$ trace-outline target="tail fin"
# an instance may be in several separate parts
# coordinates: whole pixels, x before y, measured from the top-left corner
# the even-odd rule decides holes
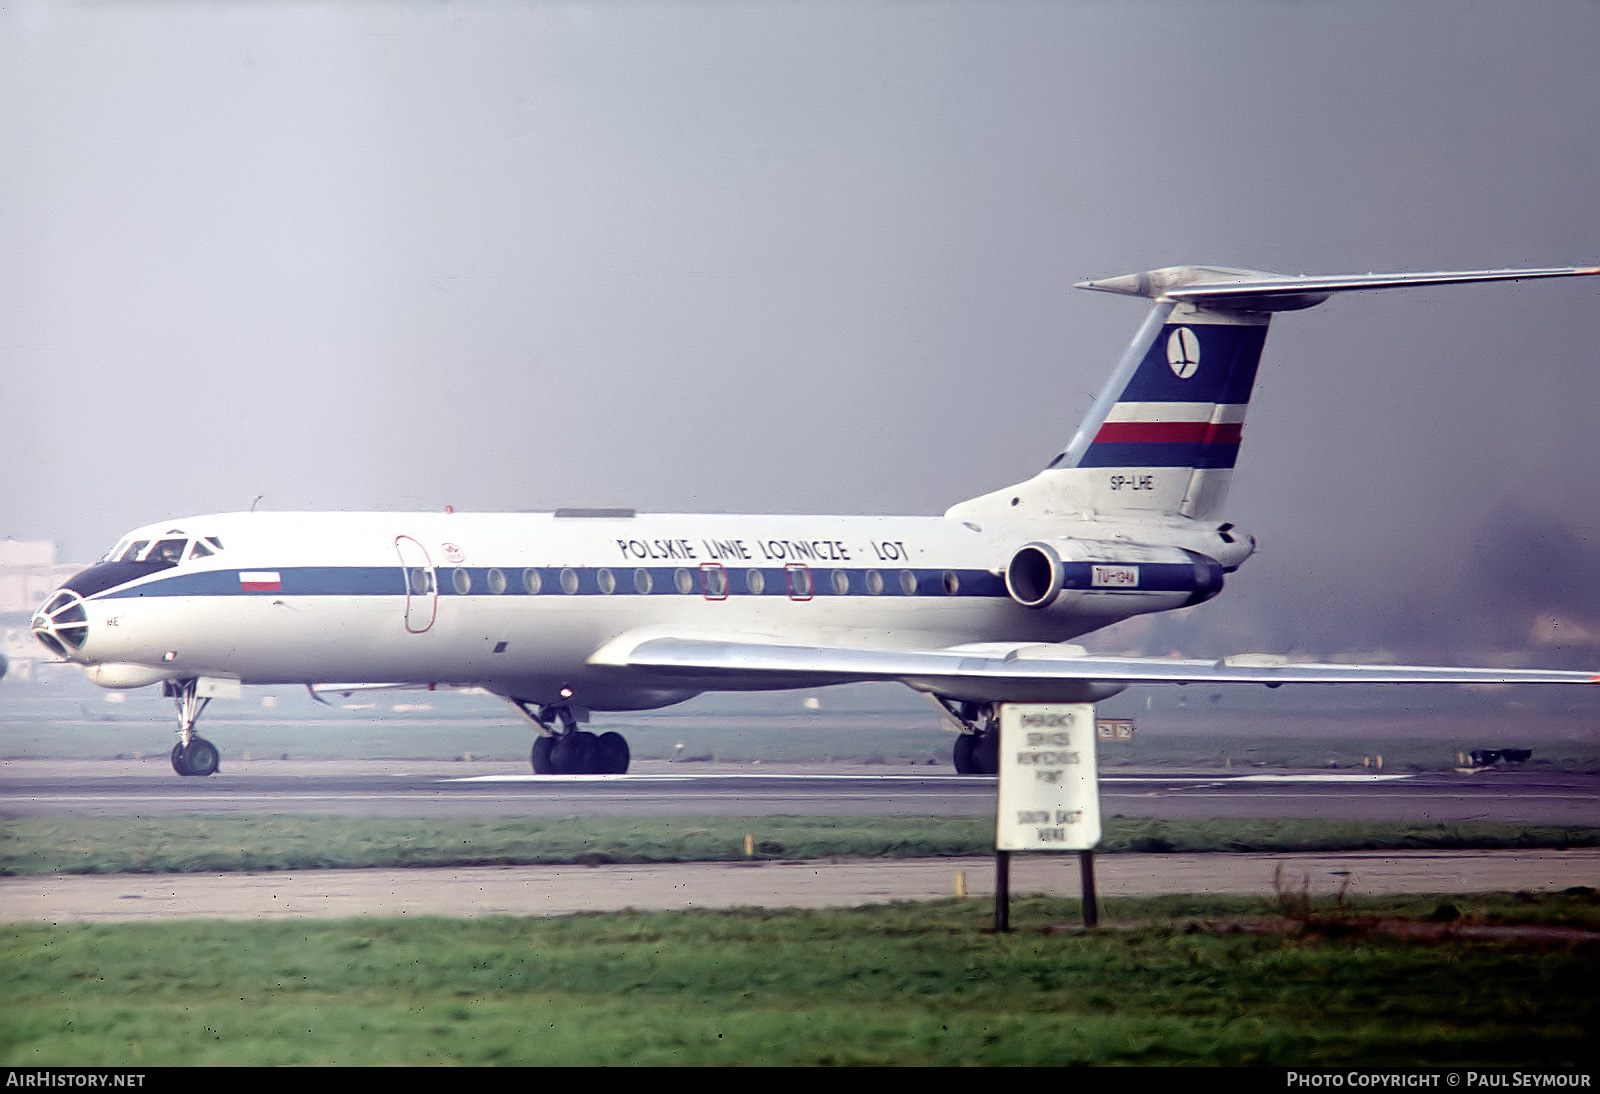
[[[957,519],[1010,517],[1181,516],[1204,520],[1220,519],[1241,441],[1243,422],[1272,313],[1313,307],[1337,292],[1412,286],[1600,274],[1600,268],[1567,268],[1316,277],[1298,277],[1210,267],[1176,267],[1081,284],[1076,287],[1147,297],[1156,303],[1066,448],[1034,479],[953,506],[945,515]]]

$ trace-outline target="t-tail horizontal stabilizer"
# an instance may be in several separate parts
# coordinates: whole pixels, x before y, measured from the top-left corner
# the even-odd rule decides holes
[[[1076,287],[1150,298],[1155,305],[1065,449],[1039,474],[1028,481],[955,505],[945,515],[962,520],[1052,517],[1090,519],[1108,515],[1120,520],[1186,517],[1204,521],[1220,520],[1241,442],[1245,416],[1272,313],[1312,307],[1341,292],[1600,274],[1600,267],[1318,276],[1297,276],[1213,267],[1182,266],[1081,283]]]
[[[1600,274],[1600,267],[1520,269],[1418,273],[1296,276],[1214,267],[1183,266],[1075,284],[1079,288],[1229,309],[1266,312],[1304,309],[1323,302],[1332,294],[1342,292],[1466,283],[1524,280]]]

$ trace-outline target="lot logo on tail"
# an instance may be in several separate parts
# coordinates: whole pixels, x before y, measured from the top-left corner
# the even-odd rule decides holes
[[[1168,364],[1176,376],[1181,379],[1187,379],[1193,375],[1197,369],[1200,358],[1200,350],[1199,341],[1193,331],[1186,327],[1178,327],[1170,336],[1166,347]]]

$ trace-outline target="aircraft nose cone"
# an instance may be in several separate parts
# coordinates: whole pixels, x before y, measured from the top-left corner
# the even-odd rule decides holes
[[[74,652],[82,648],[88,633],[87,614],[80,596],[68,589],[56,591],[34,615],[31,622],[31,630],[37,640],[57,656],[70,659]]]

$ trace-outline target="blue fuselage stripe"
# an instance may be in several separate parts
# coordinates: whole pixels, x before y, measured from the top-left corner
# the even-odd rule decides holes
[[[276,574],[276,588],[244,587],[238,569],[167,575],[152,581],[115,588],[100,594],[101,599],[183,596],[408,596],[407,573],[398,567],[283,567],[269,572],[261,568],[245,572]],[[434,571],[439,596],[530,596],[524,574],[536,575],[536,596],[642,595],[635,591],[635,570],[643,569],[649,578],[649,596],[704,596],[702,567],[682,567],[690,577],[689,592],[679,592],[676,567],[510,567],[499,569],[504,590],[495,593],[491,567],[438,567]],[[810,596],[1007,596],[1002,578],[983,570],[809,569]],[[731,567],[722,568],[729,595],[789,596],[791,575],[784,567]],[[907,594],[900,575],[909,571],[915,578],[913,591]],[[576,579],[576,589],[569,595],[563,585],[563,575],[569,573]],[[751,594],[751,574],[761,574],[762,593]],[[834,583],[834,573],[847,574],[848,582],[842,593]],[[613,583],[609,593],[602,586],[602,572],[609,572]],[[465,594],[456,588],[456,573],[465,573]],[[947,575],[955,578],[955,592],[946,589]],[[871,582],[870,573],[877,573],[879,582]]]
[[[548,567],[499,569],[503,592],[495,592],[494,569],[487,567],[440,568],[433,572],[438,595],[446,597],[581,596],[706,596],[705,575],[700,567]],[[726,595],[806,599],[844,596],[871,597],[962,597],[1009,598],[1003,577],[987,571],[971,569],[871,569],[821,568],[808,570],[810,588],[791,589],[791,574],[784,567],[726,567]],[[249,570],[255,584],[245,588],[239,569],[172,574],[107,590],[95,599],[160,597],[427,596],[432,592],[409,593],[407,572],[395,566],[375,567],[284,567],[273,571]],[[1064,588],[1106,594],[1190,591],[1196,586],[1194,565],[1138,563],[1138,586],[1126,588],[1092,588],[1092,562],[1068,562],[1063,566]],[[649,578],[649,594],[636,592],[635,569],[643,569]],[[562,579],[568,572],[577,579],[575,591],[568,593]],[[679,569],[689,574],[688,592],[679,591]],[[752,574],[760,574],[761,593],[751,593]],[[604,591],[602,574],[610,573],[611,592]],[[456,588],[457,573],[463,574],[464,593]],[[524,574],[536,575],[537,581],[525,584]],[[263,574],[275,575],[275,582],[259,580]],[[841,590],[835,575],[843,575],[844,586]]]

